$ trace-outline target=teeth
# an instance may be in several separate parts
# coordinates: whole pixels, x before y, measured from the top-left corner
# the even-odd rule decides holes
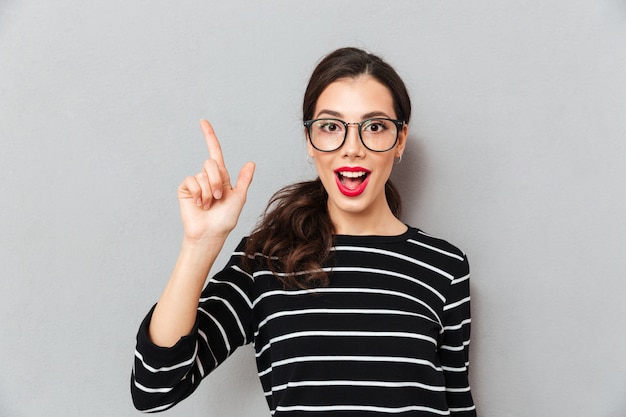
[[[366,172],[363,171],[359,172],[353,172],[347,171],[345,172],[339,172],[340,175],[344,177],[351,178],[358,178],[366,175]]]

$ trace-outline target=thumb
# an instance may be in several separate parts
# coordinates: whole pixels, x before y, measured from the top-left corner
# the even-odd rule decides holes
[[[255,162],[247,162],[242,168],[239,173],[234,189],[245,199],[247,192],[252,181],[255,169]]]

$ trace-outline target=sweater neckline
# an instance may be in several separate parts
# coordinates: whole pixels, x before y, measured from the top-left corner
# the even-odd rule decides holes
[[[388,236],[382,235],[335,235],[335,244],[340,245],[362,243],[360,244],[385,243],[392,243],[405,241],[410,238],[413,237],[419,233],[419,229],[407,225],[407,230],[403,233],[399,235],[392,235]]]

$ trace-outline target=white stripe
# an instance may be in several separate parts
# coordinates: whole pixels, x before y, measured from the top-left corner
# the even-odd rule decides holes
[[[160,406],[150,409],[141,410],[141,412],[146,413],[152,413],[162,411],[167,409],[173,406],[174,404],[175,403],[171,403],[169,404],[168,404]]]
[[[460,283],[469,279],[470,278],[470,274],[468,274],[464,276],[454,280],[451,283],[451,285],[454,285]]]
[[[469,318],[462,321],[462,322],[456,325],[446,326],[444,327],[444,331],[457,330],[463,327],[464,325],[471,324],[471,318]]]
[[[241,334],[244,340],[244,344],[247,344],[247,336],[242,323],[236,311],[229,301],[223,298],[216,296],[206,297],[205,301],[212,300],[219,301],[223,303],[228,309],[231,313],[237,324]],[[199,310],[205,311],[200,308]]]
[[[213,283],[214,284],[223,284],[231,286],[246,302],[250,308],[252,308],[252,304],[248,296],[240,287],[233,283],[229,281],[222,281],[211,278],[207,284]],[[231,267],[231,268],[253,279],[253,277],[245,272],[239,268],[235,266]],[[202,303],[208,300],[210,298],[200,298],[198,302]]]
[[[196,361],[195,361],[199,371],[201,378],[205,376],[204,369],[200,360],[199,357],[196,357]]]
[[[450,367],[442,366],[441,369],[445,371],[452,372],[463,372],[467,371],[467,363],[466,366],[460,367]]]
[[[429,317],[421,314],[398,310],[372,309],[301,309],[303,310],[281,311],[271,314],[261,321],[260,320],[258,327],[260,329],[255,332],[255,338],[259,334],[261,329],[270,321],[277,318],[299,315],[316,314],[328,314],[332,315],[339,314],[352,314],[375,315],[395,315],[417,317],[425,319],[433,323],[438,324],[436,321]]]
[[[270,348],[272,344],[295,338],[304,337],[391,337],[408,338],[428,341],[435,345],[437,344],[436,340],[430,337],[418,334],[404,332],[376,331],[303,331],[299,332],[295,332],[272,338],[259,352],[254,355],[259,358],[263,353],[265,351]]]
[[[358,247],[350,246],[338,246],[333,249],[338,250],[343,250],[359,252],[376,253],[404,260],[411,263],[416,264],[439,274],[453,281],[454,276],[442,270],[424,262],[418,260],[414,258],[389,251],[371,248]]]
[[[464,259],[463,257],[453,253],[446,251],[443,250],[412,239],[408,239],[407,242],[409,242],[429,249],[457,259],[463,261]]]
[[[200,311],[209,317],[214,323],[220,332],[227,350],[230,354],[231,351],[231,347],[227,337],[226,331],[215,317],[203,309],[198,307],[198,311]]]
[[[387,270],[370,268],[350,267],[336,267],[332,268],[332,272],[360,272],[393,276],[407,280],[417,284],[429,290],[444,302],[445,302],[445,297],[432,287],[419,280],[404,274],[399,273],[392,271]]]
[[[253,280],[253,276],[249,273],[245,271],[238,266],[236,265],[232,265],[231,268],[245,275],[251,279],[252,280]]]
[[[198,329],[199,334],[205,342],[206,345],[214,361],[214,368],[218,366],[219,362],[216,357],[209,343],[207,335],[202,331],[203,330]]]
[[[149,393],[168,393],[172,391],[174,387],[166,388],[149,388],[139,383],[133,377],[134,381],[134,385],[139,389],[144,392]]]
[[[416,388],[425,389],[431,391],[442,392],[448,390],[443,386],[433,386],[416,382],[407,381],[405,382],[368,381],[348,380],[323,380],[319,381],[311,381],[289,382],[286,384],[272,387],[272,392],[281,391],[288,388],[297,387],[340,386],[355,387],[353,386],[366,387],[397,388]]]
[[[428,309],[436,319],[438,324],[443,328],[442,321],[434,309],[425,302],[415,297],[410,296],[404,293],[395,291],[380,289],[358,288],[334,288],[322,287],[324,288],[319,288],[303,290],[280,290],[268,291],[261,294],[254,300],[253,304],[254,308],[262,300],[267,297],[279,295],[286,296],[296,296],[304,294],[319,293],[355,293],[376,294],[378,295],[383,294],[408,299],[421,305]]]
[[[443,310],[446,311],[456,307],[470,301],[470,297],[469,296],[465,298],[454,303],[444,306]]]
[[[439,348],[443,350],[454,351],[462,351],[471,343],[468,341],[464,341],[461,346],[455,346],[443,345]]]
[[[445,390],[446,392],[457,393],[468,392],[470,391],[470,387],[468,386],[466,387],[458,388],[454,388],[446,387]]]
[[[269,258],[268,256],[264,254],[259,252],[256,252],[252,255],[250,255],[246,256],[250,259],[253,259],[258,256],[258,257]],[[238,256],[242,257],[245,256],[245,252],[241,251],[236,251],[231,254],[231,256]],[[271,257],[270,259],[276,260],[280,258],[277,257]]]
[[[459,412],[470,411],[475,410],[475,406],[470,406],[472,407],[458,408],[450,408],[450,411],[453,412]]]
[[[420,365],[425,365],[430,367],[437,371],[441,371],[444,367],[438,367],[429,361],[421,359],[400,357],[370,356],[304,356],[300,357],[296,357],[273,362],[271,366],[258,374],[261,377],[269,373],[275,368],[293,363],[312,362],[379,362],[402,363],[408,363]]]
[[[371,406],[353,405],[333,405],[329,406],[279,406],[275,409],[282,412],[293,411],[326,412],[335,411],[365,411],[383,413],[396,414],[411,411],[426,411],[440,415],[450,415],[449,410],[438,410],[433,408],[421,406],[408,406],[396,408]]]
[[[257,277],[265,275],[282,277],[307,275],[313,272],[320,271],[331,272],[332,268],[328,267],[312,270],[297,271],[292,273],[273,272],[269,270],[258,270],[253,273],[253,278],[257,278]]]
[[[157,368],[152,367],[145,362],[143,356],[135,349],[135,355],[140,361],[145,369],[153,373],[170,371],[176,369],[187,366],[194,362],[196,356],[198,351],[198,346],[197,342],[196,342],[194,351],[190,359],[180,363],[174,365]]]

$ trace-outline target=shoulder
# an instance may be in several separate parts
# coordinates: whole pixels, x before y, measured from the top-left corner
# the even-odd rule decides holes
[[[234,270],[235,272],[244,274],[251,278],[252,278],[257,271],[267,269],[267,264],[268,256],[265,254],[250,248],[249,241],[249,236],[244,236],[239,242],[230,255],[230,259],[223,270]]]
[[[407,242],[430,249],[456,259],[462,260],[466,258],[465,252],[458,247],[447,240],[440,237],[435,236],[420,229],[409,226],[409,235],[407,238]]]
[[[412,248],[411,251],[415,256],[433,266],[446,272],[449,278],[453,279],[467,275],[469,272],[469,264],[465,252],[456,245],[445,239],[433,235],[416,228],[410,227],[406,241],[406,245]]]

